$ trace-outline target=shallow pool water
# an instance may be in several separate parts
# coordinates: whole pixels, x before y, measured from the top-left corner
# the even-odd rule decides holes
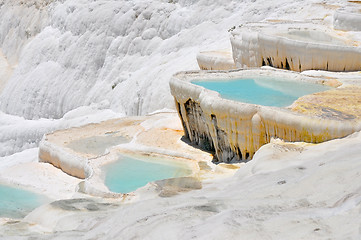
[[[41,205],[47,202],[47,200],[45,197],[32,192],[0,184],[0,217],[17,218],[22,218],[26,216],[30,212]]]
[[[104,154],[106,149],[110,147],[129,142],[129,139],[126,138],[122,136],[105,135],[103,136],[94,136],[80,139],[69,142],[66,146],[71,149],[77,152],[90,154],[99,155],[100,155]]]
[[[128,193],[134,191],[150,182],[158,180],[185,176],[190,175],[192,171],[184,166],[179,164],[175,164],[163,161],[146,161],[139,159],[127,156],[120,156],[118,160],[115,162],[105,165],[102,170],[105,172],[105,183],[108,188],[113,192],[124,193]]]
[[[300,97],[306,95],[331,89],[331,87],[318,84],[308,83],[296,81],[289,81],[281,79],[271,78],[247,78],[243,79],[219,80],[195,80],[191,82],[205,88],[219,92],[223,98],[249,103],[267,106],[285,107],[290,105]]]

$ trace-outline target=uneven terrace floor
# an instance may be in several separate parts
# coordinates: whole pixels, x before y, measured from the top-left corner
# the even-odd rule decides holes
[[[347,86],[323,92],[316,93],[304,96],[295,101],[291,107],[292,111],[315,117],[338,120],[354,120],[356,121],[361,119],[361,87],[353,86]]]
[[[82,127],[60,130],[47,135],[43,141],[48,145],[55,146],[57,148],[42,148],[44,144],[40,144],[40,157],[47,155],[46,161],[55,165],[60,160],[52,159],[52,149],[60,149],[58,155],[65,151],[68,157],[63,159],[67,161],[76,161],[79,159],[86,159],[87,163],[92,169],[93,173],[86,181],[93,190],[87,193],[97,196],[109,196],[110,192],[104,185],[103,181],[104,175],[101,169],[103,165],[117,160],[120,155],[127,155],[136,157],[156,159],[161,159],[185,164],[194,172],[191,176],[199,180],[232,175],[240,166],[230,166],[226,164],[215,165],[210,162],[214,159],[212,154],[204,151],[189,143],[183,136],[184,134],[180,120],[175,112],[171,113],[160,113],[147,116],[133,117],[128,117],[120,119],[113,119],[97,124],[90,124]],[[73,166],[79,166],[75,162]],[[117,194],[113,197],[120,197]]]

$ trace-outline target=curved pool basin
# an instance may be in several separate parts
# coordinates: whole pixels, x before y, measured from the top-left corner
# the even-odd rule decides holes
[[[141,187],[146,185],[147,183],[159,180],[186,176],[191,174],[193,172],[186,165],[168,161],[160,161],[156,159],[152,160],[151,158],[146,159],[144,158],[138,158],[121,155],[117,161],[105,165],[102,169],[105,175],[105,184],[109,189],[110,191],[120,193],[127,193],[132,192]]]

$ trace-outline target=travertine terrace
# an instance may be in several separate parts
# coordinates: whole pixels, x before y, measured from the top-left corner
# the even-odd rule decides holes
[[[336,79],[308,77],[298,73],[281,70],[264,69],[256,70],[221,71],[207,72],[186,72],[177,74],[170,80],[170,87],[176,103],[177,109],[182,120],[186,136],[193,142],[206,149],[215,151],[218,160],[225,162],[245,160],[251,159],[256,151],[263,145],[270,142],[271,138],[280,138],[284,140],[293,142],[302,141],[312,143],[318,143],[337,138],[341,138],[361,129],[361,125],[357,117],[350,118],[346,112],[355,106],[345,104],[347,100],[337,102],[342,105],[344,109],[333,110],[334,113],[339,113],[337,119],[329,114],[317,116],[307,114],[307,110],[300,111],[300,105],[295,105],[293,109],[262,106],[234,101],[221,98],[218,93],[190,83],[193,79],[228,78],[241,78],[253,76],[274,76],[287,77],[296,81],[305,81],[323,84],[338,85]],[[332,106],[328,108],[328,112],[332,112]],[[338,91],[342,93],[347,94],[347,91]],[[323,97],[327,99],[327,93]],[[317,97],[322,98],[322,94]]]
[[[255,67],[268,66],[300,72],[313,69],[331,71],[357,71],[361,70],[361,48],[359,42],[353,40],[342,35],[345,33],[335,31],[321,25],[310,23],[280,22],[270,22],[268,23],[254,23],[239,27],[232,31],[231,40],[234,60],[237,67]]]

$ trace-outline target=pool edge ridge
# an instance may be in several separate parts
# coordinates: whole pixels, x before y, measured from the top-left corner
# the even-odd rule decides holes
[[[49,163],[56,167],[60,169],[64,172],[70,175],[81,179],[85,179],[91,177],[93,170],[89,164],[87,158],[74,154],[72,154],[56,144],[49,141],[48,142],[45,134],[39,144],[39,162]]]

